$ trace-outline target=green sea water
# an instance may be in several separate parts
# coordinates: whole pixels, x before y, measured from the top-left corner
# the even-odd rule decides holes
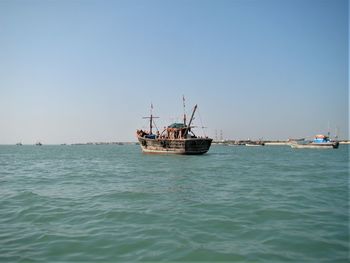
[[[96,262],[137,261],[210,261],[263,262],[349,262],[349,147],[344,145],[334,150],[293,149],[281,146],[250,147],[238,146],[233,147],[213,145],[208,153],[202,156],[150,155],[142,154],[138,145],[47,146],[0,146],[0,262],[50,262],[91,261]]]

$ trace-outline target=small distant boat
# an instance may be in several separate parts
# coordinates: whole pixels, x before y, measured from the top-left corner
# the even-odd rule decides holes
[[[22,146],[22,144],[23,143],[20,142],[16,143],[16,146]]]
[[[42,143],[40,142],[38,142],[34,145],[38,146],[42,146]]]
[[[251,142],[247,142],[245,145],[249,147],[254,147],[263,146],[266,144],[262,141],[249,141]]]
[[[212,143],[212,139],[207,137],[198,137],[194,134],[192,130],[193,126],[191,126],[197,106],[195,105],[189,122],[186,124],[186,114],[184,114],[184,118],[183,123],[174,123],[168,126],[161,132],[157,131],[154,135],[152,131],[153,125],[153,119],[158,117],[154,117],[151,112],[150,117],[144,117],[150,119],[150,131],[137,130],[137,137],[140,144],[141,148],[144,153],[171,154],[202,154],[206,153],[209,149]],[[151,104],[151,110],[153,107]]]
[[[316,135],[313,141],[295,141],[290,144],[292,148],[303,148],[322,149],[335,149],[339,147],[339,142],[337,141],[332,141],[328,136],[324,135]]]

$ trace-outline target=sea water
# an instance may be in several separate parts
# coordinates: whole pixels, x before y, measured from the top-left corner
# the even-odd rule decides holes
[[[212,146],[209,152],[202,156],[156,155],[142,154],[138,145],[115,145],[45,146],[0,146],[0,262],[105,261],[217,261],[260,262],[349,262],[349,146],[342,145],[337,149],[294,149],[284,146],[247,147],[241,146]]]

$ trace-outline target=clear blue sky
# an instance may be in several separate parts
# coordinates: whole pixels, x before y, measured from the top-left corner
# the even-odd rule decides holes
[[[348,20],[349,7],[347,1],[337,0],[193,0],[57,1],[25,1],[1,0],[0,8],[0,143],[34,143],[39,140],[44,143],[64,143],[98,141],[135,141],[135,130],[147,125],[141,117],[148,114],[151,101],[154,106],[154,113],[159,116],[158,126],[162,127],[180,117],[182,113],[182,94],[186,96],[188,114],[195,103],[199,103],[199,112],[207,135],[214,137],[216,132],[222,130],[225,138],[236,139],[256,138],[275,139],[310,136],[319,133],[326,133],[329,126],[333,134],[337,126],[341,138],[348,138],[349,95],[348,90]],[[196,124],[201,125],[197,116]]]

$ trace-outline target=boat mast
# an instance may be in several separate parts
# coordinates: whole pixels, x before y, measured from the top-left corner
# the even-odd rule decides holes
[[[152,129],[153,117],[153,113],[152,115],[153,111],[153,103],[151,103],[150,116],[150,134],[152,134]]]
[[[184,126],[186,126],[186,118],[185,103],[185,98],[183,94],[183,104],[184,116],[183,121],[184,119]]]
[[[193,110],[189,123],[187,127],[186,128],[185,133],[184,131],[184,136],[187,136],[188,132],[190,128],[190,126],[193,120],[195,112],[197,108],[197,104],[196,104]]]
[[[148,117],[143,117],[143,119],[148,119],[146,118],[150,119],[150,125],[149,123],[150,127],[150,134],[154,134],[152,132],[153,124],[152,126],[153,122],[153,119],[156,118],[160,118],[158,117],[154,117],[153,115],[153,105],[151,102],[150,116]]]

